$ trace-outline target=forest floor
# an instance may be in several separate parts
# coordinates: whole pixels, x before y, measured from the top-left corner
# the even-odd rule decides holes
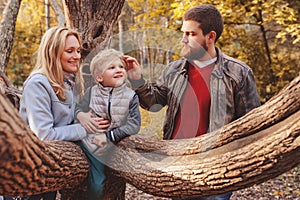
[[[237,191],[234,192],[230,200],[300,200],[300,164],[299,166],[275,178],[258,185],[254,185],[254,186]],[[128,184],[127,183],[126,195],[126,200],[169,200],[169,198],[156,197],[145,193]]]

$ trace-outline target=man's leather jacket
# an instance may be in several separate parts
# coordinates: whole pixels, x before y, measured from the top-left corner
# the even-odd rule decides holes
[[[251,68],[241,61],[234,59],[224,54],[216,47],[217,55],[217,60],[210,79],[210,90],[211,100],[210,113],[209,128],[208,132],[214,131],[242,116],[254,108],[260,106],[260,103],[255,81]],[[171,139],[175,124],[175,120],[178,109],[185,90],[188,83],[187,78],[187,69],[189,65],[187,59],[182,58],[169,64],[155,83],[148,83],[142,78],[139,80],[131,80],[132,87],[134,88],[139,97],[141,107],[150,111],[158,111],[165,106],[168,106],[163,128],[164,134],[163,139]]]

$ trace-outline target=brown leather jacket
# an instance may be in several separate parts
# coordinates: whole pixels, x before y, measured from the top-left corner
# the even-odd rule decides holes
[[[242,116],[254,108],[260,106],[260,103],[255,81],[251,68],[241,61],[234,59],[224,54],[216,47],[217,54],[218,56],[215,67],[211,75],[210,84],[211,104],[210,111],[209,132],[214,131]],[[187,67],[189,66],[188,62],[184,57],[169,64],[155,83],[147,83],[143,78],[135,81],[131,80],[132,87],[134,88],[139,97],[141,107],[153,112],[158,111],[165,106],[168,106],[164,123],[164,139],[171,139],[173,132],[176,114],[178,110],[181,99],[188,83],[187,78]]]

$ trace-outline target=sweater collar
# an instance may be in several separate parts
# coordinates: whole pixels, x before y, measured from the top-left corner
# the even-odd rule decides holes
[[[69,73],[64,71],[64,83],[68,85],[69,87],[73,89],[75,84],[75,74],[73,73]]]

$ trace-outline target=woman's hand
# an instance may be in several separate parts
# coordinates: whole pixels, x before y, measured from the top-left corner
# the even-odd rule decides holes
[[[80,112],[77,114],[77,118],[82,126],[85,128],[88,133],[105,132],[107,131],[107,129],[110,125],[110,121],[105,119],[101,117],[95,117],[95,116],[92,110],[88,111],[90,112]]]

